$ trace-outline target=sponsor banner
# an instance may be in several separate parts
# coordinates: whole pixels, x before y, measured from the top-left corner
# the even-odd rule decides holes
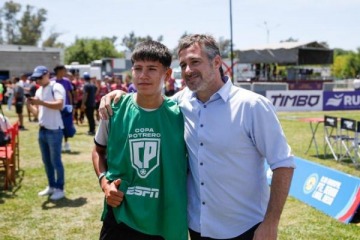
[[[295,91],[297,90],[291,91],[271,90],[266,92],[266,97],[272,102],[275,107],[277,111],[321,111],[323,107],[323,91]]]
[[[295,157],[296,168],[294,174],[289,194],[294,197],[336,219],[345,223],[349,223],[360,206],[360,178],[355,177],[341,172],[301,158]],[[272,174],[271,170],[267,165],[267,176],[269,184],[271,183]]]
[[[343,91],[339,92],[329,91],[325,91],[323,94],[323,101],[324,99],[323,106],[323,110],[359,110],[360,108],[360,92],[358,91]]]

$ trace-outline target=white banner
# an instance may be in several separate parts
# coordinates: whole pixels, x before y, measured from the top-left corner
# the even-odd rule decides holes
[[[322,111],[323,107],[323,91],[313,91],[293,90],[285,91],[273,90],[275,91],[269,90],[271,91],[266,91],[266,97],[272,102],[275,107],[277,111]]]

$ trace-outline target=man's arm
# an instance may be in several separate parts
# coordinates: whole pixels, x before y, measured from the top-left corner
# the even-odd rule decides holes
[[[255,232],[253,240],[276,240],[277,238],[278,225],[280,220],[280,217],[286,201],[290,187],[294,169],[290,168],[281,167],[274,170],[271,185],[270,199],[268,205],[264,220],[259,226]]]
[[[112,207],[116,207],[120,205],[123,199],[124,195],[124,193],[119,190],[118,189],[118,188],[121,183],[121,179],[118,179],[112,182],[110,182],[106,179],[106,175],[102,177],[99,183],[105,195],[106,200],[107,204],[111,206]],[[92,155],[93,167],[98,178],[102,172],[103,173],[107,171],[106,156],[106,148],[101,146],[95,145],[92,152]]]
[[[56,110],[62,110],[63,108],[63,99],[57,99],[53,101],[44,101],[37,98],[28,98],[28,102],[32,105],[41,105],[48,108]]]

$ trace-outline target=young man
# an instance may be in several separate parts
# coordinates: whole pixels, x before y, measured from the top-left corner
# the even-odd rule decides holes
[[[221,68],[222,62],[219,49],[214,38],[208,35],[195,34],[184,37],[179,43],[178,52],[183,79],[187,82],[187,88],[175,95],[173,100],[177,101],[184,115],[185,123],[185,139],[189,153],[188,202],[189,232],[192,240],[226,239],[241,240],[275,240],[281,213],[287,197],[293,173],[294,164],[293,157],[276,114],[273,106],[269,100],[258,94],[234,86],[229,78],[224,76]],[[268,186],[264,169],[265,158],[273,171],[273,176],[270,192]],[[99,106],[108,105],[115,93],[110,93]],[[105,117],[104,107],[101,111],[101,117]],[[113,111],[108,107],[109,113]]]
[[[73,94],[72,96],[73,89],[72,85],[69,79],[65,78],[67,71],[64,65],[57,65],[54,69],[55,77],[52,79],[50,80],[55,80],[55,81],[63,86],[65,90],[66,94],[65,106],[66,105],[73,105]],[[68,142],[68,137],[65,133],[67,131],[64,131],[64,141],[64,145],[62,149],[65,152],[70,152],[71,150],[70,146]]]
[[[64,197],[64,169],[61,158],[61,146],[63,134],[63,123],[60,111],[64,107],[65,95],[65,90],[62,85],[50,80],[50,75],[48,69],[44,66],[39,66],[34,69],[31,79],[37,82],[41,87],[36,91],[35,97],[31,97],[27,98],[27,105],[30,111],[36,116],[38,116],[39,126],[39,132],[38,139],[43,160],[48,180],[48,186],[42,191],[37,194],[40,196],[51,195],[50,200],[58,200]]]
[[[115,114],[107,121],[101,120],[95,139],[95,151],[93,151],[93,164],[106,200],[102,219],[104,222],[99,239],[149,240],[154,239],[188,240],[186,204],[186,184],[187,168],[186,149],[183,136],[184,132],[183,117],[177,105],[161,95],[164,80],[171,77],[171,55],[168,49],[159,42],[147,41],[137,45],[132,55],[132,72],[133,80],[138,92],[123,97],[121,101],[111,107]]]

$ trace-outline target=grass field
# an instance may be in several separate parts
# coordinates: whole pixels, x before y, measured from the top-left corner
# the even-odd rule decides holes
[[[46,187],[46,178],[37,141],[38,128],[36,123],[30,123],[25,120],[25,126],[29,130],[20,132],[20,170],[17,176],[17,185],[9,191],[5,191],[0,187],[0,239],[97,239],[101,228],[100,215],[102,208],[103,196],[92,168],[91,157],[91,151],[93,144],[93,138],[86,135],[88,129],[86,124],[77,127],[77,135],[70,142],[72,150],[71,154],[63,154],[63,161],[65,166],[66,184],[66,198],[57,202],[51,202],[45,197],[38,197],[36,193]],[[332,239],[341,240],[360,239],[360,224],[343,224],[289,196],[282,217],[279,229],[279,239],[302,239],[306,240],[313,239],[325,240]],[[295,155],[356,176],[360,178],[360,170],[354,168],[353,164],[348,161],[338,163],[330,158],[324,159],[322,155],[317,158],[313,147],[307,155],[303,154],[308,145],[311,135],[309,124],[297,120],[303,117],[323,117],[323,112],[305,112],[303,113],[278,113],[286,135]],[[331,112],[327,113],[337,116],[356,118],[360,120],[359,112]],[[320,153],[322,153],[323,135],[322,125],[318,132],[317,139],[320,144]],[[3,106],[6,115],[8,115],[13,123],[16,119],[14,111],[10,112]]]

